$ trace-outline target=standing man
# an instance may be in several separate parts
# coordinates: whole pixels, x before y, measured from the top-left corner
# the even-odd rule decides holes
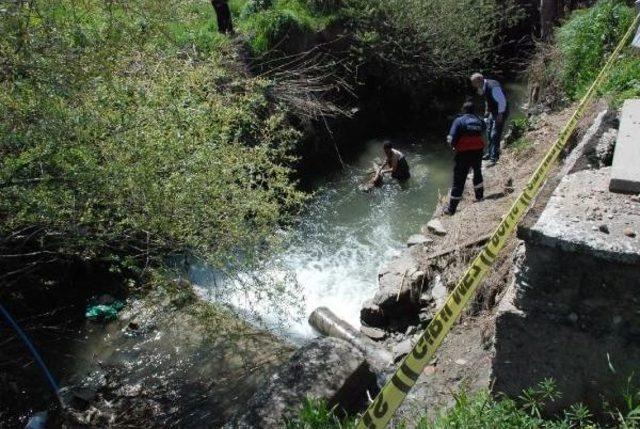
[[[234,32],[231,13],[228,4],[228,0],[211,0],[211,3],[215,11],[217,19],[218,29],[219,33],[224,34],[234,34]]]
[[[473,86],[480,95],[484,95],[486,103],[485,112],[485,117],[487,118],[488,148],[488,153],[482,158],[491,160],[490,166],[494,166],[498,161],[500,154],[500,143],[505,123],[509,113],[508,106],[505,93],[501,85],[497,80],[485,79],[483,75],[479,73],[474,73],[470,79]]]
[[[455,158],[453,183],[448,207],[444,210],[444,214],[449,215],[455,214],[458,205],[462,197],[466,179],[470,169],[473,169],[473,181],[476,201],[482,201],[484,194],[482,171],[482,161],[484,146],[483,134],[486,129],[486,123],[474,113],[474,104],[470,102],[465,102],[462,108],[462,114],[456,118],[452,124],[447,140],[455,153]]]

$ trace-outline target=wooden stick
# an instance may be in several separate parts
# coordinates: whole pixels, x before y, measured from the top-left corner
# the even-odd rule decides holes
[[[491,238],[491,233],[483,236],[469,240],[461,244],[456,245],[428,255],[427,254],[426,260],[435,259],[450,254],[454,252],[462,249],[484,244]]]

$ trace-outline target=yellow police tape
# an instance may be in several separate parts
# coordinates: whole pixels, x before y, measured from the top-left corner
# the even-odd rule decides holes
[[[393,376],[386,384],[358,422],[357,429],[372,428],[380,429],[386,426],[448,333],[469,300],[474,295],[481,281],[533,200],[537,195],[548,175],[552,165],[575,129],[588,104],[630,38],[640,19],[638,15],[579,104],[576,110],[538,167],[522,192],[503,219],[488,242],[460,280],[442,308],[435,315],[412,350],[407,356]]]

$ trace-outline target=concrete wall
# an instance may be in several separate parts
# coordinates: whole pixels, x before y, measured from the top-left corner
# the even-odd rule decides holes
[[[579,172],[565,177],[555,192],[537,223],[521,234],[524,240],[518,260],[515,278],[499,307],[496,324],[492,365],[493,390],[515,396],[545,378],[555,378],[563,398],[549,405],[549,411],[556,411],[580,401],[597,410],[601,409],[604,400],[620,401],[629,376],[634,373],[640,376],[640,246],[637,236],[628,236],[630,227],[640,226],[640,204],[606,191],[608,168],[600,170]],[[593,207],[600,207],[601,213],[594,212]]]

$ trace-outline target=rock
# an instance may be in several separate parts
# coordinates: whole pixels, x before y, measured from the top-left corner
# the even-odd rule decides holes
[[[601,224],[598,228],[600,232],[602,232],[606,234],[609,234],[609,229],[607,225],[605,224]]]
[[[433,319],[434,315],[431,311],[427,310],[423,310],[418,314],[419,319],[422,324],[428,324]]]
[[[448,292],[446,287],[443,283],[441,279],[440,275],[436,275],[431,292],[433,298],[435,302],[436,307],[439,308],[443,307],[446,301],[447,296]]]
[[[397,344],[393,348],[394,358],[394,362],[396,363],[411,352],[412,348],[412,344],[410,339],[406,339]]]
[[[459,365],[463,366],[467,364],[467,360],[463,359],[458,359],[454,362],[458,365]]]
[[[631,196],[630,199],[633,202],[640,202],[640,195],[633,195],[635,196]]]
[[[447,235],[447,231],[444,227],[439,219],[432,219],[432,220],[428,222],[427,227],[428,231],[436,235],[441,236]]]
[[[509,177],[504,183],[503,189],[506,194],[508,194],[514,192],[514,183],[513,178]]]
[[[575,313],[570,313],[568,316],[568,320],[573,323],[575,323],[577,322],[579,318],[577,314]]]
[[[383,312],[387,323],[392,319],[401,319],[412,312],[416,310],[419,302],[419,290],[422,285],[424,273],[419,270],[418,256],[414,254],[418,252],[418,247],[412,247],[399,255],[382,268],[378,277],[378,289],[371,302],[378,306]],[[381,326],[377,324],[366,323],[371,326]]]
[[[420,304],[425,306],[433,302],[434,300],[432,295],[428,292],[423,292],[420,296]]]
[[[98,297],[97,302],[100,305],[109,305],[113,304],[115,300],[111,295],[107,294],[103,294]]]
[[[425,272],[423,271],[416,271],[411,274],[411,280],[412,284],[417,283],[422,283],[422,279],[424,278],[425,274]]]
[[[587,158],[592,166],[598,169],[612,164],[613,155],[618,131],[616,128],[610,128],[605,130],[597,141],[594,147],[586,152]]]
[[[407,246],[410,247],[417,245],[428,245],[434,242],[433,241],[433,240],[426,237],[422,234],[415,234],[411,236],[410,236],[408,240],[407,241]]]
[[[284,427],[287,421],[296,415],[307,397],[326,400],[330,408],[335,406],[353,414],[367,404],[367,390],[372,397],[378,390],[375,374],[371,371],[362,353],[346,342],[338,339],[325,337],[314,340],[297,351],[289,361],[276,371],[248,402],[241,413],[235,415],[224,427],[228,429],[257,428],[267,429]]]
[[[429,365],[425,367],[423,371],[423,374],[428,375],[432,375],[435,373],[436,369],[436,367],[432,365]]]
[[[625,236],[632,238],[636,237],[636,235],[635,231],[630,228],[625,228],[623,232]]]
[[[405,336],[410,336],[416,332],[417,330],[418,329],[414,326],[410,326],[406,329],[405,334]]]
[[[370,338],[377,341],[383,340],[386,336],[386,332],[383,330],[378,328],[362,325],[360,328],[361,333]]]
[[[381,327],[385,325],[386,321],[383,310],[376,304],[371,300],[367,300],[363,305],[360,312],[360,318],[362,323],[367,325],[371,327]]]
[[[116,393],[124,397],[129,397],[129,398],[138,396],[141,394],[142,390],[142,386],[139,382],[135,384],[127,384],[121,387]]]

